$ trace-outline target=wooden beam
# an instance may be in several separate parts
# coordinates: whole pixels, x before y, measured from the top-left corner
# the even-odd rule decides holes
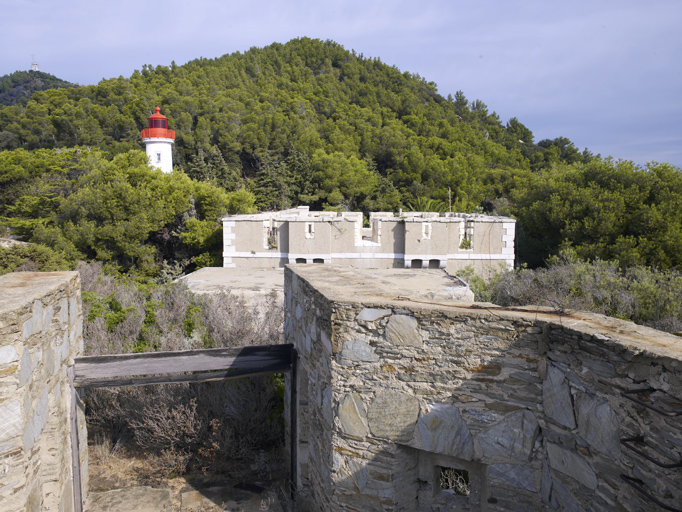
[[[292,345],[286,344],[197,350],[132,354],[123,354],[80,357],[75,359],[74,372],[75,383],[80,383],[119,377],[218,370],[256,369],[283,363],[290,364]]]
[[[137,377],[125,377],[108,379],[88,378],[81,378],[73,380],[75,388],[136,386],[166,384],[189,383],[197,383],[232,379],[277,373],[287,373],[291,371],[291,363],[286,363],[277,363],[257,368],[184,374],[166,374],[153,376]]]

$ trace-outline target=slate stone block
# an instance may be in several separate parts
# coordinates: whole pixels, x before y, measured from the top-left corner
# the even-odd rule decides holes
[[[466,460],[472,460],[474,453],[473,440],[468,428],[461,416],[458,408],[450,404],[430,404],[426,412],[421,414],[418,420],[417,427],[421,448],[425,451],[453,456]]]
[[[419,412],[419,402],[417,398],[399,391],[390,389],[382,392],[376,397],[370,405],[367,413],[370,431],[374,436],[391,440],[397,442],[407,442],[412,439]]]
[[[543,404],[546,416],[567,428],[572,429],[576,427],[572,401],[569,387],[563,372],[554,365],[550,365],[547,370],[547,377],[543,385]]]

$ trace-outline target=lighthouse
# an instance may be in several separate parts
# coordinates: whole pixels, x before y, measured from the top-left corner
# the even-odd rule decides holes
[[[156,114],[151,115],[148,119],[148,128],[142,130],[141,134],[143,141],[146,145],[146,151],[149,162],[152,166],[159,168],[165,173],[171,173],[173,168],[172,161],[172,145],[175,139],[175,134],[174,130],[169,130],[167,126],[168,122],[167,118],[160,113],[160,107],[156,106]]]

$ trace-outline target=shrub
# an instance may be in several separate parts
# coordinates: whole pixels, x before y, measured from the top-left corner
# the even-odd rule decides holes
[[[460,276],[468,280],[477,300],[491,302],[503,306],[534,305],[548,306],[560,311],[567,309],[589,311],[628,320],[669,332],[682,331],[682,274],[675,270],[660,270],[636,265],[622,270],[616,262],[599,260],[588,261],[580,260],[573,252],[567,251],[550,259],[546,268],[532,269],[525,268],[495,273],[487,282],[470,271],[460,272]]]
[[[205,383],[86,390],[88,428],[113,446],[130,445],[137,452],[144,452],[153,463],[150,478],[185,473],[191,468],[241,476],[279,467],[283,437],[282,410],[282,379],[275,376]],[[183,284],[140,285],[132,280],[110,275],[101,263],[80,264],[84,304],[84,333],[88,355],[137,351],[170,350],[282,343],[283,309],[272,294],[258,308],[248,308],[242,299],[228,292],[211,296],[195,296]]]
[[[0,246],[0,275],[11,272],[28,271],[50,271],[71,270],[75,266],[61,252],[54,250],[49,247],[37,244],[29,245],[13,245],[7,248]]]

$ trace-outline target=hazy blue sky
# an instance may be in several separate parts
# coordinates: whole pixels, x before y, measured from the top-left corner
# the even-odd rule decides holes
[[[333,40],[348,48],[435,82],[444,97],[461,89],[469,100],[480,99],[505,122],[514,116],[532,130],[536,140],[566,136],[581,149],[642,163],[664,160],[682,168],[682,0],[602,0],[553,2],[548,0],[447,1],[361,0],[336,1],[216,0],[117,1],[79,0],[0,0],[0,75],[30,68],[33,53],[42,70],[74,83],[93,84],[104,78],[129,75],[144,64],[182,64],[197,57],[215,57],[304,36]]]

